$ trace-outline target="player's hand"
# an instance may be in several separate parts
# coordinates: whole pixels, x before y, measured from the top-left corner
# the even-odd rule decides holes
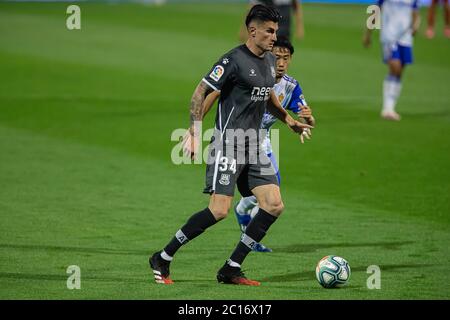
[[[300,140],[302,144],[304,144],[305,138],[309,140],[310,140],[312,135],[311,133],[311,129],[307,128],[303,129],[302,135],[301,133],[300,135]]]
[[[314,127],[305,123],[302,123],[293,119],[292,117],[288,116],[286,119],[286,123],[292,131],[299,134],[301,142],[304,143],[304,138],[307,136],[305,136],[302,134],[306,131],[303,129],[313,129]],[[309,137],[309,136],[307,137],[308,139]]]
[[[198,152],[199,142],[199,135],[193,134],[190,129],[185,134],[182,139],[182,144],[183,154],[187,157],[188,157],[192,160],[194,160]]]
[[[304,118],[306,119],[311,117],[312,115],[312,111],[310,107],[308,106],[304,106],[299,103],[298,104],[298,105],[301,111],[298,114],[299,117]]]
[[[309,140],[311,139],[312,135],[312,130],[308,128],[305,128],[300,136],[301,143],[303,144],[305,140],[305,138]],[[312,115],[307,118],[301,117],[299,118],[299,122],[309,124],[307,125],[315,126],[315,121]]]
[[[312,126],[315,126],[315,120],[312,114],[312,111],[310,107],[308,106],[303,106],[299,103],[298,105],[301,109],[302,110],[298,113],[297,114],[299,118],[305,120],[300,122],[305,123],[306,123]],[[311,130],[309,130],[309,134],[308,132],[309,137],[311,137]]]

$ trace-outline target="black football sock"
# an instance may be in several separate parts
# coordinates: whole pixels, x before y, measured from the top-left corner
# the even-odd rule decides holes
[[[180,247],[196,237],[205,231],[209,227],[215,224],[217,221],[213,215],[209,208],[207,208],[191,216],[184,226],[176,232],[175,236],[167,245],[164,250],[169,256],[173,256]]]
[[[264,210],[260,208],[258,212],[251,221],[247,227],[245,233],[242,234],[241,239],[233,253],[230,258],[230,260],[241,265],[244,260],[253,247],[262,240],[270,226],[274,223],[277,218]]]

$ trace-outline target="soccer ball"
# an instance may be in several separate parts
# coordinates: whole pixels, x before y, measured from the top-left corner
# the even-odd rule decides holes
[[[347,261],[343,258],[338,256],[330,255],[326,256],[319,261],[316,268],[316,277],[318,281],[324,288],[328,288],[341,287],[345,285],[348,281],[350,277],[351,272],[350,267]]]

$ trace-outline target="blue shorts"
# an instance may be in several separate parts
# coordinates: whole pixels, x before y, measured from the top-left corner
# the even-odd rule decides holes
[[[413,56],[412,47],[399,45],[400,44],[389,45],[391,44],[383,44],[383,57],[384,63],[387,63],[389,59],[390,60],[400,60],[402,64],[403,65],[412,64],[413,62]]]

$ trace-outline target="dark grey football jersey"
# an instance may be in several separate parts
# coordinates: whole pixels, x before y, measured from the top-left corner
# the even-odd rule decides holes
[[[270,98],[270,92],[275,84],[275,56],[270,52],[266,52],[263,58],[257,56],[252,53],[245,44],[239,46],[222,56],[219,60],[206,75],[202,80],[216,91],[221,91],[219,102],[216,115],[216,128],[223,133],[228,129],[243,129],[244,131],[251,129],[258,130],[260,126],[267,102]]]

